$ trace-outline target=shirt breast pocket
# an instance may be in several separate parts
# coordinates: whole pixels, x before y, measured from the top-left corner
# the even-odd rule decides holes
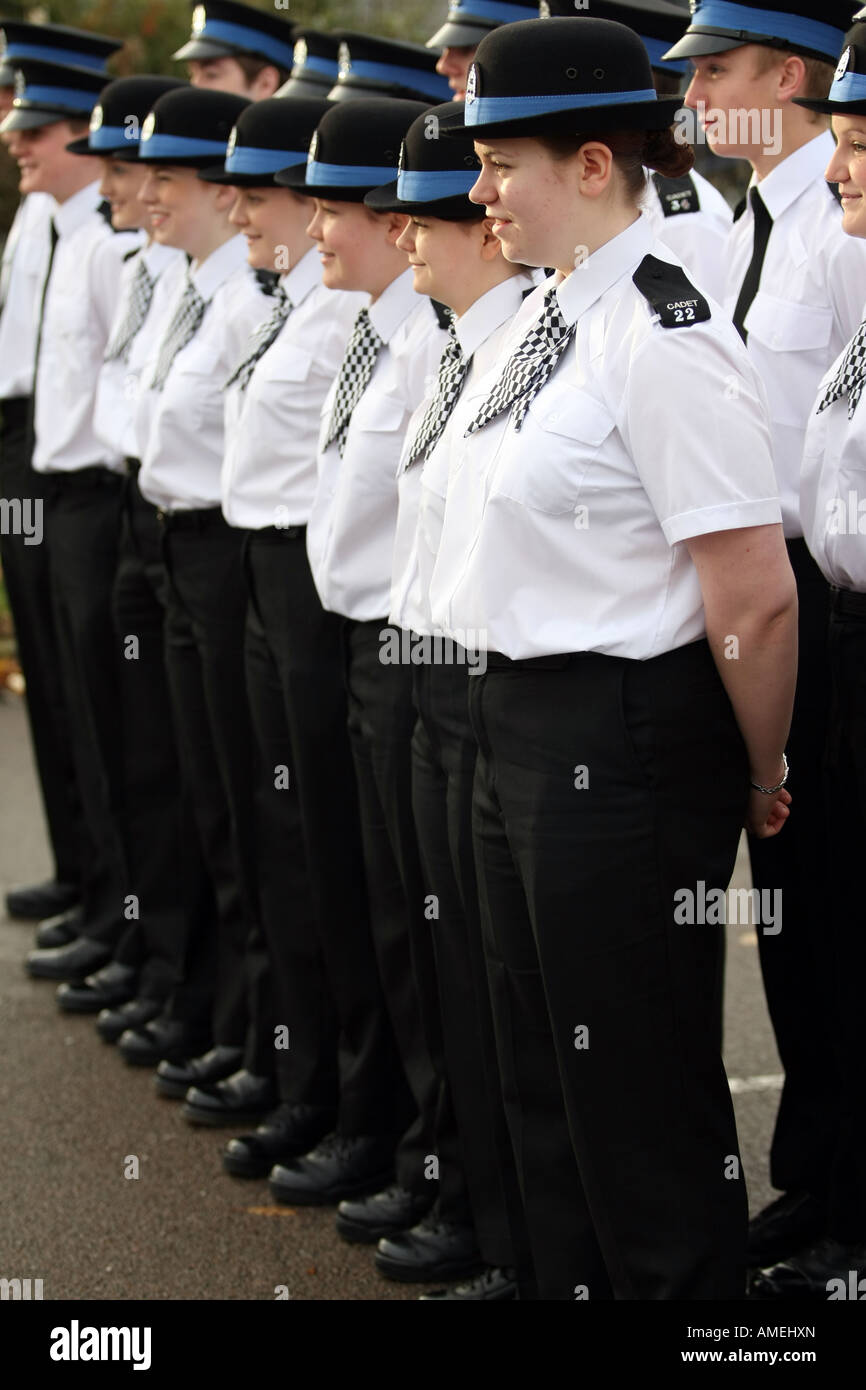
[[[833,313],[831,307],[794,304],[759,290],[746,316],[745,323],[747,333],[773,352],[826,351],[831,339],[833,324]]]
[[[216,347],[193,343],[189,348],[180,352],[172,364],[166,388],[172,399],[172,411],[179,410],[185,427],[197,430],[221,417],[223,406],[222,388],[229,373],[220,362],[220,355]]]
[[[396,397],[379,392],[372,388],[368,388],[355,408],[352,419],[353,430],[359,430],[368,433],[381,433],[391,436],[406,424],[407,414],[403,401]]]
[[[509,425],[503,448],[502,460],[491,487],[491,495],[501,495],[541,512],[553,515],[573,512],[586,474],[614,427],[614,419],[601,403],[585,392],[572,390],[568,394],[546,399],[543,391],[532,401],[519,434]]]
[[[281,347],[266,353],[256,368],[256,374],[264,381],[300,383],[306,381],[309,375],[313,360],[312,355],[293,345],[289,347]]]

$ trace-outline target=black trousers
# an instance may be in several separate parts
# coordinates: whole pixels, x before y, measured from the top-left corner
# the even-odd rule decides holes
[[[425,880],[436,899],[438,916],[431,924],[449,1090],[453,1100],[461,1162],[479,1246],[486,1265],[518,1268],[522,1292],[528,1297],[532,1284],[531,1261],[516,1171],[505,1115],[482,938],[471,828],[472,792],[477,746],[469,721],[468,686],[472,680],[466,665],[428,664],[414,668],[414,699],[419,714],[412,741],[412,801]]]
[[[839,1119],[829,1173],[828,1234],[843,1242],[866,1242],[866,1086],[864,1079],[864,986],[866,979],[866,922],[861,869],[866,838],[866,595],[838,595],[829,627],[829,653],[832,682],[832,703],[827,757],[828,803],[833,812],[829,885],[832,914],[827,936],[834,980],[834,1037],[840,1081]],[[853,597],[861,610],[853,613],[848,605]]]
[[[470,682],[470,713],[480,748],[475,780],[474,821],[482,915],[505,1104],[522,1189],[540,1298],[737,1299],[744,1292],[747,1203],[731,1100],[719,1051],[715,1012],[722,927],[674,920],[677,891],[728,886],[747,800],[748,773],[744,747],[706,641],[643,663],[585,653],[526,664],[495,663]]]
[[[119,559],[113,594],[113,614],[117,641],[123,658],[121,664],[125,799],[124,824],[132,887],[139,905],[141,975],[138,992],[145,998],[187,1000],[182,1013],[199,1024],[209,1020],[213,982],[196,970],[200,962],[190,959],[189,938],[206,929],[213,917],[212,895],[198,844],[191,806],[182,784],[166,670],[164,633],[168,582],[162,558],[162,533],[155,508],[143,498],[137,484],[138,460],[129,460],[119,544]]]
[[[270,1019],[267,972],[259,924],[253,788],[258,774],[244,678],[243,646],[247,599],[241,563],[242,533],[228,526],[218,507],[181,513],[163,518],[163,555],[169,580],[165,635],[167,675],[184,782],[189,789],[204,859],[214,892],[217,916],[206,941],[190,942],[191,952],[211,961],[214,974],[212,1035],[216,1044],[246,1047],[261,1020]],[[273,1046],[268,1070],[273,1071]]]
[[[263,919],[271,964],[278,1019],[289,1028],[289,1050],[277,1052],[277,1077],[283,1099],[336,1108],[339,1132],[348,1135],[398,1135],[407,1123],[412,1108],[379,980],[369,923],[356,787],[348,737],[341,618],[323,610],[310,572],[303,526],[250,532],[246,542],[246,571],[250,594],[245,647],[247,685],[262,769],[257,808],[262,861],[261,886]]]
[[[823,765],[828,726],[830,687],[827,647],[830,589],[802,540],[788,540],[788,553],[797,581],[799,604],[799,655],[797,685],[788,753],[791,769],[788,786],[792,796],[791,814],[783,834],[766,840],[749,839],[753,880],[758,889],[781,889],[782,929],[776,936],[758,932],[761,965],[768,1006],[785,1078],[771,1149],[770,1174],[774,1186],[784,1191],[807,1191],[819,1198],[825,1197],[837,1134],[841,1085],[832,1041],[834,1020],[832,955],[826,942],[835,927],[828,921],[832,900],[827,893],[830,849]]]
[[[430,922],[412,811],[411,774],[411,742],[416,715],[412,697],[412,667],[380,662],[380,634],[388,621],[347,621],[345,631],[349,735],[356,774],[372,931],[381,982],[405,1073],[417,1112],[399,1144],[396,1162],[398,1180],[409,1190],[425,1191],[427,1173],[436,1171],[428,1159],[438,1156],[440,1173],[448,1176],[440,1197],[444,1219],[466,1220],[466,1198],[458,1193],[456,1145],[443,1092],[445,1070]],[[449,1157],[439,1151],[440,1141],[446,1145]],[[458,1210],[450,1203],[459,1199]]]
[[[137,937],[137,910],[133,898],[123,836],[124,775],[122,741],[120,649],[112,622],[112,593],[117,566],[124,477],[95,465],[72,473],[52,473],[45,476],[46,520],[54,610],[64,696],[69,715],[69,736],[88,843],[84,869],[82,902],[87,936],[123,953],[123,937]]]
[[[52,598],[48,544],[44,533],[40,543],[28,545],[26,535],[11,530],[0,534],[0,557],[6,590],[15,627],[18,656],[27,686],[27,713],[56,879],[75,884],[81,880],[83,849],[80,806],[70,745],[69,716],[62,684],[57,678],[60,663]],[[0,401],[0,497],[21,502],[23,516],[28,508],[30,523],[44,526],[45,490],[43,478],[31,466],[32,438],[28,425],[31,409],[29,396]]]

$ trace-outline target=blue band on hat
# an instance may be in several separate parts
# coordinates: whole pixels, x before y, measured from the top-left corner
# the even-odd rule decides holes
[[[465,171],[447,170],[415,171],[411,170],[399,171],[397,179],[397,197],[403,202],[427,202],[467,193],[474,185],[481,173],[480,169],[473,173]]]
[[[307,159],[307,152],[285,151],[237,145],[225,161],[225,172],[243,174],[273,173],[281,169],[304,163]]]
[[[76,110],[90,113],[97,101],[98,92],[87,92],[80,89],[68,89],[60,87],[27,84],[20,97],[15,98],[13,104],[18,105],[26,104],[71,107]]]
[[[193,40],[202,38],[237,46],[268,57],[279,66],[290,70],[293,63],[293,45],[256,29],[220,20],[207,18],[205,24],[199,32],[192,35]]]
[[[139,136],[128,134],[128,128],[107,126],[101,126],[96,130],[90,132],[88,142],[90,149],[97,152],[102,149],[117,149],[135,145],[139,143]]]
[[[565,110],[629,104],[639,102],[655,101],[657,97],[654,88],[620,92],[605,92],[568,95],[550,95],[507,97],[479,97],[466,104],[465,126],[478,126],[512,118],[516,119]]]
[[[225,161],[227,141],[215,141],[154,132],[150,137],[139,142],[139,157],[145,163],[154,157],[161,158],[175,155],[179,157],[194,157],[215,154]]]
[[[339,82],[351,81],[352,76],[409,87],[437,97],[451,93],[446,79],[433,72],[419,68],[406,67],[379,62],[350,59],[350,68],[340,72]]]
[[[302,64],[295,64],[292,71],[292,76],[297,76],[309,69],[318,72],[335,79],[339,71],[337,61],[308,54]]]
[[[459,4],[450,8],[445,22],[469,22],[475,17],[503,23],[527,18],[528,7],[506,3],[500,3],[500,0],[469,0],[465,7]]]
[[[706,27],[734,30],[776,39],[786,40],[796,46],[820,51],[832,59],[838,55],[843,45],[844,31],[827,24],[790,13],[763,10],[733,3],[728,0],[703,0],[693,14],[687,33],[695,33]]]
[[[308,159],[305,182],[311,186],[377,187],[384,183],[392,182],[397,174],[397,167],[385,166],[361,166],[324,163]]]
[[[832,102],[841,102],[862,101],[866,100],[866,75],[854,72],[846,72],[838,81],[834,81],[831,86],[828,99]]]
[[[81,53],[76,50],[48,47],[33,43],[22,43],[14,42],[8,44],[2,55],[5,62],[21,59],[35,59],[85,67],[99,73],[105,72],[106,58],[98,55]]]
[[[686,60],[663,60],[663,54],[671,48],[670,42],[642,35],[641,39],[649,55],[651,66],[655,68],[660,68],[664,71],[669,70],[684,73],[690,68]]]

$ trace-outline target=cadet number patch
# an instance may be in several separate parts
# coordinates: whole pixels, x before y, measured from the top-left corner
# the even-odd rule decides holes
[[[683,327],[711,319],[711,311],[708,302],[689,281],[683,269],[648,255],[643,260],[633,275],[633,282],[658,316],[663,327],[668,328]]]
[[[700,212],[700,203],[697,188],[690,174],[675,178],[653,173],[652,180],[658,193],[663,213],[666,218],[681,214]]]

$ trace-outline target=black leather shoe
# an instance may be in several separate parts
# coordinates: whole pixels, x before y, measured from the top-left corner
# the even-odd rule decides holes
[[[351,1243],[374,1244],[381,1238],[411,1228],[425,1216],[433,1204],[435,1193],[416,1194],[397,1184],[393,1184],[383,1190],[359,1199],[340,1201],[335,1229],[343,1239]]]
[[[80,984],[64,984],[59,987],[57,995],[58,1005],[62,1011],[74,1013],[96,1013],[103,1009],[128,1001],[134,994],[137,973],[135,969],[112,960],[100,970],[90,975]]]
[[[126,1030],[137,1030],[156,1018],[162,1013],[164,1005],[161,1001],[144,998],[134,998],[116,1008],[105,1008],[99,1014],[96,1023],[97,1032],[107,1042],[115,1044]]]
[[[511,1269],[496,1267],[486,1267],[481,1274],[472,1279],[449,1288],[433,1290],[419,1296],[419,1301],[446,1300],[458,1301],[479,1300],[499,1301],[516,1300],[518,1296],[518,1288],[515,1272]]]
[[[51,949],[68,944],[82,935],[83,915],[80,909],[74,907],[70,912],[39,923],[35,937],[35,946],[40,949]]]
[[[198,1032],[193,1032],[187,1023],[160,1016],[138,1028],[126,1030],[119,1038],[117,1046],[121,1054],[130,1065],[155,1066],[164,1059],[181,1063],[189,1057],[202,1054],[206,1049],[209,1041]]]
[[[806,1193],[786,1193],[762,1210],[749,1224],[747,1255],[749,1267],[756,1269],[766,1268],[785,1259],[792,1254],[800,1252],[821,1238],[827,1225],[825,1204]]]
[[[100,943],[85,937],[81,937],[67,945],[51,949],[31,951],[26,957],[25,968],[32,977],[79,983],[89,975],[108,963],[111,957],[111,951]]]
[[[6,911],[10,917],[39,921],[65,912],[76,905],[80,899],[80,889],[77,885],[56,880],[49,880],[42,883],[13,890],[6,895]]]
[[[286,1165],[276,1165],[270,1174],[269,1185],[275,1200],[293,1205],[321,1205],[335,1203],[342,1199],[381,1189],[393,1176],[394,1140],[377,1136],[344,1137],[335,1133],[325,1137],[313,1150]]]
[[[163,1096],[175,1099],[183,1099],[190,1087],[198,1084],[206,1085],[232,1075],[239,1068],[242,1058],[242,1048],[218,1045],[200,1057],[176,1063],[165,1060],[160,1061],[154,1081],[157,1092]]]
[[[483,1270],[484,1266],[472,1227],[441,1221],[435,1212],[410,1229],[379,1240],[374,1260],[377,1270],[386,1277],[401,1282],[424,1282],[431,1279],[458,1279],[473,1276]]]
[[[831,1301],[863,1298],[866,1294],[866,1244],[844,1244],[830,1238],[825,1238],[787,1259],[752,1275],[750,1298],[763,1300]]]
[[[232,1138],[224,1151],[222,1161],[225,1171],[235,1176],[250,1178],[266,1178],[274,1165],[307,1153],[326,1134],[332,1130],[335,1119],[333,1110],[321,1107],[284,1102],[265,1118],[253,1133]]]
[[[190,1086],[181,1112],[190,1123],[213,1126],[244,1125],[255,1122],[273,1109],[277,1098],[273,1081],[242,1069],[211,1085]]]

